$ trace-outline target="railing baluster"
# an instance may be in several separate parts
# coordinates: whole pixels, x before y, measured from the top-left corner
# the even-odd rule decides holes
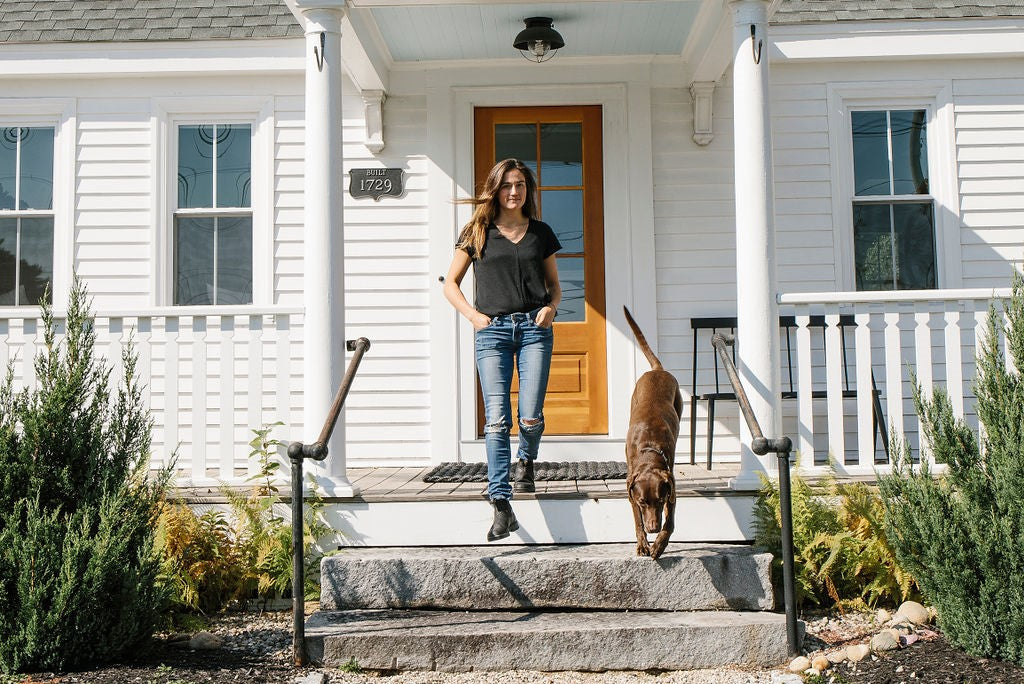
[[[801,471],[808,471],[814,467],[814,408],[812,394],[813,389],[811,332],[808,326],[810,318],[809,306],[800,306],[795,318],[798,327],[796,332],[797,346],[798,380],[797,399],[798,451],[799,457],[798,464]]]
[[[235,426],[236,401],[235,390],[236,318],[232,315],[225,315],[220,317],[219,325],[214,329],[219,331],[219,383],[218,396],[219,434],[217,449],[219,453],[219,479],[228,480],[234,477],[236,459],[243,464],[246,459],[246,453],[236,453],[234,432]]]
[[[839,327],[840,316],[836,307],[830,307],[825,315],[824,346],[826,385],[826,396],[829,456],[834,460],[835,466],[839,472],[844,472],[846,459],[845,448],[845,416],[843,395],[842,360],[843,351]]]
[[[854,334],[854,344],[856,377],[857,435],[857,465],[860,472],[870,473],[875,465],[876,441],[873,399],[871,346],[870,313],[860,308],[854,315],[856,326]],[[884,426],[879,427],[884,430]]]
[[[886,414],[889,418],[889,425],[896,434],[900,435],[904,433],[902,362],[901,338],[899,326],[900,315],[898,311],[887,310],[883,317],[885,322],[883,337],[885,350],[886,404]]]
[[[944,337],[945,341],[946,385],[955,416],[962,418],[964,414],[964,393],[962,359],[962,350],[960,322],[960,313],[957,309],[959,302],[949,302],[953,310],[947,309],[944,316],[946,325]]]

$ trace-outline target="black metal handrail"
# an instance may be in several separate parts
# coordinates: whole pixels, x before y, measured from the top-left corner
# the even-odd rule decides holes
[[[781,524],[781,538],[783,569],[783,585],[789,653],[794,656],[798,651],[797,619],[795,601],[795,591],[790,470],[790,454],[793,444],[789,437],[766,439],[753,412],[734,363],[726,348],[736,343],[734,336],[717,333],[712,336],[712,344],[721,359],[743,416],[752,435],[751,450],[759,456],[771,452],[777,453],[779,476]]]
[[[293,441],[288,448],[288,455],[291,462],[291,498],[293,561],[292,584],[293,606],[293,659],[296,666],[307,666],[308,659],[305,647],[304,624],[304,556],[303,521],[303,461],[306,457],[322,462],[328,455],[328,443],[363,355],[370,347],[370,341],[366,338],[346,341],[346,350],[354,352],[319,436],[311,445]]]

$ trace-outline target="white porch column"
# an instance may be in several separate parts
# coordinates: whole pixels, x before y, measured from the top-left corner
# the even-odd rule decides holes
[[[306,35],[305,104],[305,174],[304,297],[305,319],[304,368],[304,423],[308,442],[319,435],[345,371],[343,173],[341,27],[346,5],[345,0],[290,0],[302,18]],[[356,491],[347,477],[343,413],[328,444],[329,456],[317,470],[310,465],[328,496],[352,496]]]
[[[781,412],[776,261],[774,227],[774,204],[772,146],[769,95],[767,12],[770,0],[729,0],[733,16],[733,52],[737,282],[737,317],[738,371],[765,437],[781,437]],[[751,434],[741,418],[741,471],[730,484],[735,490],[760,487],[758,471],[777,471],[775,454],[759,457],[750,450]]]

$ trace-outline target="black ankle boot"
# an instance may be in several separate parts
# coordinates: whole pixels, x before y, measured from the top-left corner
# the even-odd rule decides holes
[[[534,461],[530,460],[519,459],[516,465],[514,483],[513,487],[515,492],[530,493],[535,492]]]
[[[491,527],[487,534],[487,540],[490,542],[503,539],[509,536],[511,532],[518,530],[519,526],[508,500],[500,499],[491,501],[494,511],[494,519]]]

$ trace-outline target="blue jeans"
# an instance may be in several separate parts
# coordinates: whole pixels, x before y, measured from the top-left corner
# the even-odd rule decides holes
[[[535,325],[536,310],[528,313],[514,313],[494,317],[488,327],[475,332],[475,353],[485,412],[484,438],[488,462],[488,498],[492,500],[512,498],[512,490],[509,480],[511,456],[510,438],[511,430],[511,389],[514,366],[519,372],[518,413],[519,437],[518,459],[536,460],[544,427],[543,404],[548,382],[553,342],[553,330]]]

